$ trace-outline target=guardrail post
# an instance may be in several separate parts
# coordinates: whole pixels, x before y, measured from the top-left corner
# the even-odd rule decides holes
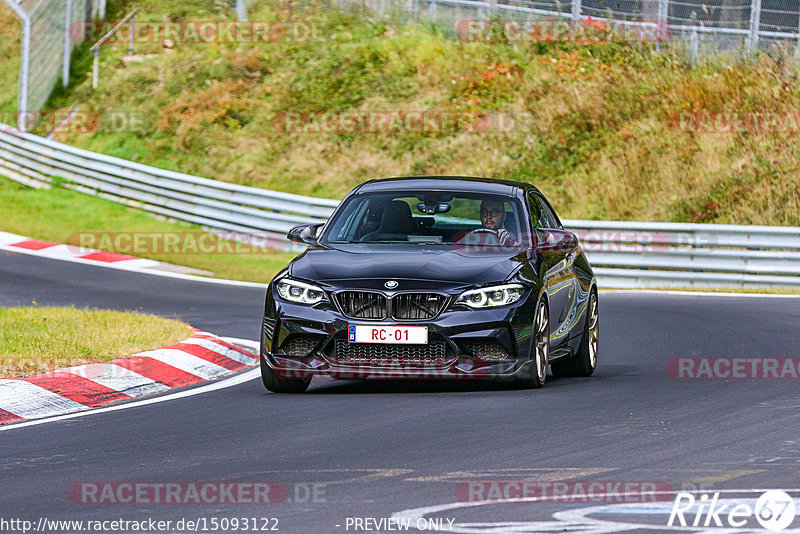
[[[751,3],[750,30],[750,34],[747,43],[747,49],[749,53],[754,53],[757,49],[759,37],[761,5],[761,0],[752,0]]]
[[[429,6],[428,14],[430,19],[435,19],[437,10],[437,4],[436,0],[431,0]]]
[[[696,64],[698,57],[698,49],[699,43],[698,32],[694,28],[690,34],[689,41],[689,59],[691,64]]]
[[[489,6],[489,14],[490,18],[495,16],[497,11],[497,0],[489,0],[488,4]]]

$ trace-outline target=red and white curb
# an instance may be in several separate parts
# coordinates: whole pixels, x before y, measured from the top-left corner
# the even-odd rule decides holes
[[[33,419],[77,412],[170,389],[183,387],[214,379],[258,364],[258,356],[207,332],[197,331],[185,341],[158,350],[142,352],[126,358],[62,369],[22,378],[0,379],[0,425]]]
[[[167,265],[160,262],[121,254],[90,249],[33,239],[6,232],[0,232],[0,247],[7,250],[26,251],[35,252],[41,256],[59,259],[82,259],[106,264],[124,262],[126,266],[142,268],[155,268],[162,265]]]
[[[204,271],[184,266],[178,265],[116,253],[76,246],[49,242],[30,238],[11,233],[0,231],[0,250],[14,252],[60,260],[122,270],[202,282],[239,286],[264,288],[264,284],[197,276],[201,274],[209,274]]]

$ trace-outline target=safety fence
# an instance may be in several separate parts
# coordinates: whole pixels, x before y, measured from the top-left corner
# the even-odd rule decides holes
[[[294,225],[324,221],[339,203],[335,200],[296,195],[223,182],[156,168],[77,148],[34,135],[19,132],[0,123],[0,174],[31,187],[50,187],[54,182],[71,189],[140,208],[165,217],[199,224],[207,229],[253,236],[278,248],[290,249],[294,245],[285,239],[286,232]],[[766,287],[800,287],[800,227],[745,226],[704,224],[566,220],[563,225],[578,234],[602,287],[658,287],[673,286],[761,288]]]
[[[69,79],[70,57],[75,41],[70,35],[70,27],[79,21],[105,17],[106,0],[3,0],[14,12],[21,24],[20,48],[20,69],[18,81],[18,127],[25,130],[35,122],[34,114],[44,106],[59,78],[66,87]]]
[[[480,22],[499,21],[506,31],[503,37],[511,41],[567,37],[574,34],[575,28],[584,29],[588,26],[619,34],[634,42],[651,41],[658,47],[663,43],[677,43],[686,49],[693,61],[701,54],[735,51],[747,55],[758,49],[768,49],[777,46],[788,48],[792,54],[797,54],[800,43],[800,5],[794,0],[617,0],[610,2],[602,0],[334,0],[340,9],[366,9],[379,16],[392,15],[407,22],[432,22],[462,38],[470,23]],[[544,25],[534,23],[541,20],[564,21],[570,25],[559,30],[557,25],[548,32]],[[527,28],[514,21],[535,22]],[[599,37],[596,31],[591,38]]]

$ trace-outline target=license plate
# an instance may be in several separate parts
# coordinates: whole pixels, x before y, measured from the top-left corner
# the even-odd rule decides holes
[[[428,344],[428,327],[422,326],[388,326],[366,325],[349,325],[348,332],[348,341],[352,343],[373,343],[396,344]]]

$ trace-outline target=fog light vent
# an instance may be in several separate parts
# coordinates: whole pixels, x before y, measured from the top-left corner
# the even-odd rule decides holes
[[[495,340],[468,340],[466,341],[460,341],[459,344],[465,351],[474,357],[489,361],[499,361],[507,359],[509,355],[500,343]]]
[[[294,334],[287,337],[281,345],[280,349],[288,356],[297,357],[301,357],[308,356],[320,342],[324,339],[324,335],[306,334]]]

